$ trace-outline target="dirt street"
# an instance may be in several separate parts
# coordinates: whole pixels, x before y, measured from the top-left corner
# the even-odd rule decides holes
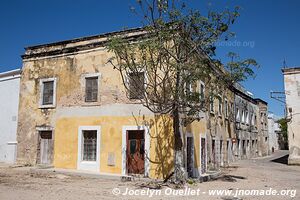
[[[58,172],[54,172],[50,170],[36,170],[32,168],[21,167],[19,168],[10,168],[4,165],[0,169],[0,200],[74,200],[117,199],[197,199],[271,199],[300,199],[300,166],[287,166],[285,163],[287,151],[279,151],[269,157],[240,161],[227,168],[223,176],[216,180],[202,183],[188,184],[186,188],[179,189],[169,188],[163,185],[161,189],[154,188],[155,184],[150,184],[151,187],[145,187],[145,182],[138,180],[127,182],[121,182],[119,177],[115,177],[82,175]],[[237,195],[233,195],[237,192],[241,192]],[[228,192],[225,194],[223,190]],[[228,191],[232,191],[230,195]],[[219,192],[218,196],[215,192]],[[272,191],[275,194],[271,195]]]

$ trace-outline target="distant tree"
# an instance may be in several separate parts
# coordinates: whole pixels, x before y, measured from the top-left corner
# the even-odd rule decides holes
[[[254,73],[251,67],[258,66],[254,59],[239,60],[236,54],[228,54],[232,59],[228,65],[223,66],[220,61],[214,59],[217,41],[226,40],[233,36],[233,32],[229,32],[229,26],[234,23],[239,14],[238,6],[231,11],[228,9],[222,12],[208,12],[208,16],[203,16],[198,10],[192,9],[188,9],[183,1],[169,0],[138,0],[140,12],[133,10],[143,19],[144,30],[147,36],[141,38],[137,41],[133,41],[121,36],[110,38],[109,50],[116,55],[109,60],[120,73],[129,98],[133,99],[137,99],[152,112],[158,115],[167,114],[171,116],[173,120],[173,132],[175,140],[174,150],[175,154],[174,172],[176,181],[181,182],[185,180],[184,166],[183,161],[183,145],[180,130],[180,126],[186,125],[195,120],[200,120],[199,113],[207,109],[209,102],[229,85],[245,80],[249,77],[253,77]],[[205,81],[206,88],[209,88],[209,95],[203,95],[200,90],[196,87],[199,80]]]
[[[287,126],[288,120],[286,118],[282,118],[277,121],[278,125],[279,123],[280,128],[280,132],[279,135],[280,133],[278,140],[280,141],[278,141],[280,145],[280,148],[284,149],[288,149],[288,130]]]

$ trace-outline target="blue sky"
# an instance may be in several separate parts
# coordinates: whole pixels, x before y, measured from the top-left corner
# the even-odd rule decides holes
[[[0,72],[22,67],[21,56],[24,52],[24,47],[39,44],[52,42],[79,37],[120,30],[125,27],[131,27],[140,26],[140,20],[129,11],[130,6],[135,5],[135,0],[112,0],[108,1],[102,0],[87,0],[83,1],[75,0],[29,0],[25,1],[19,0],[11,0],[7,1],[0,1]],[[278,115],[283,115],[283,105],[270,98],[270,91],[283,91],[283,78],[281,72],[284,58],[288,66],[300,66],[299,56],[300,38],[300,28],[299,24],[300,16],[300,1],[294,0],[190,0],[191,6],[204,11],[210,8],[218,10],[227,6],[231,7],[238,5],[242,7],[241,16],[231,30],[236,33],[236,37],[231,40],[232,43],[223,44],[218,47],[217,56],[225,62],[226,60],[225,56],[227,52],[232,51],[237,53],[243,58],[255,58],[261,66],[256,72],[257,76],[255,80],[251,79],[244,83],[247,89],[254,93],[256,97],[263,99],[269,103],[269,110]]]

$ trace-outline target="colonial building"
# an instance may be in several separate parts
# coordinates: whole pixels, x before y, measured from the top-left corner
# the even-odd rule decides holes
[[[254,157],[258,156],[258,141],[259,133],[257,119],[258,108],[256,100],[251,96],[253,95],[241,87],[237,85],[235,89],[235,120],[236,142],[236,149],[234,152],[238,159],[245,159]]]
[[[300,67],[297,67],[293,68],[286,68],[282,69],[282,70],[284,77],[284,82],[286,101],[286,114],[288,129],[289,156],[288,163],[292,165],[300,165],[300,134],[299,130],[300,126],[300,102]]]
[[[20,76],[21,70],[18,69],[16,70],[0,73],[0,111],[1,109],[0,118],[0,162],[10,163],[14,163],[16,159],[17,139],[16,141],[17,126],[18,112],[19,100],[19,96]]]
[[[138,174],[155,178],[165,178],[173,171],[174,161],[174,140],[172,132],[172,121],[169,115],[155,115],[140,104],[137,93],[126,93],[121,76],[108,61],[114,55],[106,49],[106,45],[109,37],[119,35],[134,40],[144,36],[145,32],[141,29],[132,29],[130,30],[117,32],[42,45],[27,47],[23,59],[23,71],[21,81],[19,118],[18,129],[18,163],[48,165],[60,168],[87,170],[103,173],[123,175]],[[184,160],[186,172],[189,177],[197,177],[210,169],[218,169],[239,158],[235,156],[237,149],[232,140],[238,137],[235,128],[235,90],[228,88],[218,98],[212,99],[209,110],[200,113],[199,120],[181,128],[184,147]],[[207,95],[208,89],[203,82],[199,81],[195,87],[200,94]],[[133,83],[128,80],[129,90]],[[258,125],[256,130],[260,130]]]

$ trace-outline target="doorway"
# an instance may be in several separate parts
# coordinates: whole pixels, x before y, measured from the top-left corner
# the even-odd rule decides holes
[[[194,164],[194,141],[193,137],[189,136],[188,135],[186,139],[187,144],[186,148],[187,150],[187,157],[186,162],[188,177],[193,177],[194,175],[193,176]]]
[[[143,130],[128,130],[126,136],[126,148],[127,146],[126,156],[127,160],[126,161],[127,165],[126,169],[128,174],[144,174],[145,172],[145,131]]]
[[[206,167],[207,169],[206,163],[207,165],[206,160],[207,156],[205,155],[207,154],[206,149],[206,138],[201,138],[201,145],[200,143],[201,147],[201,174],[207,173],[206,172]]]
[[[46,165],[50,165],[52,164],[53,156],[53,146],[52,131],[39,131],[39,137],[38,154],[38,164]]]

